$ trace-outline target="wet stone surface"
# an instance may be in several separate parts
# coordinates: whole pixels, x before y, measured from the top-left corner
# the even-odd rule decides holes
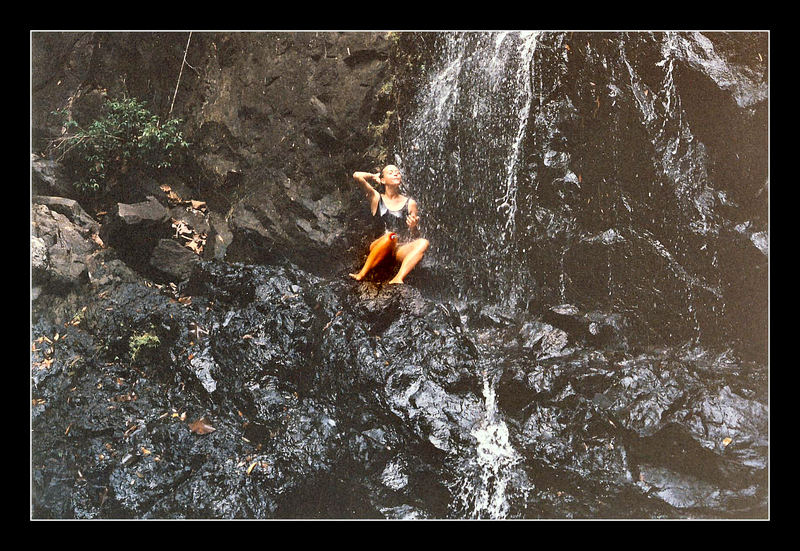
[[[502,480],[507,517],[700,517],[763,516],[766,506],[767,409],[763,401],[764,369],[739,362],[734,355],[686,348],[643,351],[638,354],[589,346],[581,332],[571,334],[538,320],[462,318],[455,305],[428,300],[414,288],[318,278],[290,264],[261,266],[200,262],[179,297],[170,288],[110,275],[68,303],[83,313],[70,322],[52,319],[55,308],[35,312],[32,384],[34,518],[438,518],[480,516],[470,488],[479,488],[492,450],[502,444],[514,459],[492,475]],[[568,341],[559,352],[531,345],[535,328],[548,334],[561,330]],[[490,419],[485,381],[495,381],[496,409]],[[215,430],[202,434],[190,430],[201,417]],[[157,337],[135,351],[130,344],[145,334]],[[490,332],[498,346],[481,345],[482,332]],[[487,434],[507,434],[507,442],[483,441]]]

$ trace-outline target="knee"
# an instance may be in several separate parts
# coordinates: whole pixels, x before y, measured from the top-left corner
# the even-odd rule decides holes
[[[428,249],[429,245],[429,240],[423,238],[418,240],[418,250],[423,253]]]

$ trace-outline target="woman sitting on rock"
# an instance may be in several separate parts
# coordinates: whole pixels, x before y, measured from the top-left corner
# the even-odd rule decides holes
[[[392,284],[402,284],[406,276],[422,258],[429,245],[428,239],[417,238],[419,219],[416,200],[401,194],[399,190],[403,178],[400,171],[395,165],[387,165],[380,173],[354,172],[353,177],[363,190],[370,204],[372,216],[378,214],[384,223],[385,233],[370,244],[370,251],[362,270],[349,276],[361,281],[367,273],[389,255],[401,264],[397,274],[387,283]],[[380,193],[370,184],[369,180],[384,185],[384,194]]]

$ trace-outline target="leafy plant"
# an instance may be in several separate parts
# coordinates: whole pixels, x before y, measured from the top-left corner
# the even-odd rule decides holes
[[[61,158],[66,156],[76,178],[75,185],[78,189],[87,192],[96,192],[107,187],[107,182],[120,173],[134,166],[158,169],[171,167],[180,152],[189,146],[179,129],[182,119],[169,119],[161,123],[158,117],[147,109],[145,103],[133,98],[118,99],[105,102],[102,116],[84,128],[70,118],[67,110],[55,111],[56,115],[61,117],[67,133],[65,137],[59,140],[55,148],[63,151]]]

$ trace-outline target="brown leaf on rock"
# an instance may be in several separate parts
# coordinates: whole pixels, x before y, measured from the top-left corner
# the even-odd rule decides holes
[[[209,424],[205,417],[201,417],[201,418],[190,424],[189,427],[190,431],[197,434],[202,435],[210,433],[216,430],[214,427]]]
[[[199,238],[195,237],[184,245],[187,247],[197,254],[201,253],[203,248],[202,244],[200,244],[198,239]]]

